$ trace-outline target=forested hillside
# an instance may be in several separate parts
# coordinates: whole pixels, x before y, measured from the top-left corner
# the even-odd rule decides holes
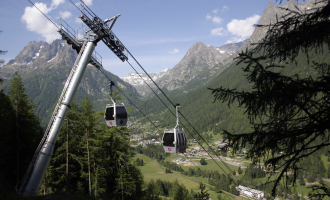
[[[8,93],[9,83],[14,72],[18,72],[21,76],[26,89],[26,94],[31,98],[33,98],[36,106],[34,108],[36,115],[40,117],[42,126],[47,125],[52,113],[51,111],[55,106],[74,63],[77,54],[71,47],[61,40],[56,40],[49,44],[45,42],[30,42],[16,57],[16,58],[8,62],[5,66],[1,67],[0,76],[4,80],[2,85],[0,85],[0,89],[3,89],[5,93]],[[75,97],[79,103],[87,94],[96,109],[104,109],[107,103],[109,103],[107,95],[110,95],[109,82],[105,76],[92,65],[88,65],[81,82]],[[103,69],[101,69],[117,86],[124,89],[126,95],[130,97],[132,101],[137,101],[140,97],[134,88],[129,84],[123,81],[115,75]],[[127,100],[123,99],[126,104],[127,104]]]
[[[220,102],[214,103],[214,97],[208,88],[227,87],[239,90],[251,91],[251,85],[247,83],[246,77],[242,69],[242,67],[246,64],[242,63],[238,65],[234,61],[226,70],[216,77],[212,79],[209,83],[185,94],[182,90],[177,90],[169,92],[164,90],[172,102],[181,104],[181,112],[199,132],[214,130],[220,132],[222,128],[239,133],[248,131],[250,126],[247,116],[243,114],[245,110],[238,107],[238,104],[234,104],[229,107],[228,108],[227,103],[222,103]],[[153,98],[144,102],[139,104],[139,108],[151,118],[149,119],[160,121],[159,126],[165,128],[174,126],[175,122],[175,118],[167,109],[157,97],[153,97]],[[288,75],[293,75],[297,74],[303,77],[313,76],[313,68],[307,63],[309,58],[309,63],[317,62],[329,62],[328,50],[324,49],[323,54],[316,54],[314,50],[311,51],[308,59],[304,54],[300,54],[297,60],[297,67],[289,65],[280,71]],[[166,102],[168,107],[174,112],[175,110],[168,102],[164,96],[160,95],[161,99]],[[150,122],[145,119],[137,112],[133,112],[131,115],[143,118],[143,122]],[[185,126],[189,127],[182,118],[181,121]]]

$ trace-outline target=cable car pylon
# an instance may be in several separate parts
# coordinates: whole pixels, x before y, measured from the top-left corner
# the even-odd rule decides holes
[[[124,54],[125,48],[124,46],[114,34],[111,29],[119,15],[107,20],[103,21],[98,17],[82,2],[82,6],[80,18],[91,30],[84,32],[90,34],[82,40],[79,40],[67,29],[61,25],[57,26],[52,22],[58,29],[59,34],[61,34],[63,39],[67,41],[67,43],[72,45],[72,48],[79,52],[74,65],[64,87],[44,135],[36,151],[22,182],[19,189],[18,194],[25,197],[32,196],[37,196],[40,186],[50,162],[54,149],[56,141],[64,120],[71,106],[74,97],[88,64],[90,63],[99,69],[101,65],[100,61],[92,56],[94,49],[98,42],[102,40],[115,54],[123,62],[129,58]],[[114,111],[118,111],[115,116],[120,120],[120,111],[114,108]],[[38,8],[31,2],[41,13],[40,9]],[[127,120],[127,112],[126,114],[126,122]],[[106,23],[111,23],[110,26]],[[44,15],[51,21],[45,14]]]
[[[180,129],[179,114],[178,109],[179,111],[180,105],[181,104],[177,104],[175,105],[176,111],[176,126],[172,129],[165,129],[162,140],[162,143],[165,153],[184,153],[187,147],[187,138],[185,132],[183,128]]]

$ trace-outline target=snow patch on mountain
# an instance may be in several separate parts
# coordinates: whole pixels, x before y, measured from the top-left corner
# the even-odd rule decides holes
[[[145,82],[149,84],[152,83],[152,80],[156,80],[168,73],[169,73],[170,69],[166,68],[168,69],[166,69],[162,71],[158,74],[154,73],[150,73],[149,75],[151,78],[151,79],[144,73],[129,73],[128,76],[122,77],[120,77],[122,80],[134,86],[137,86],[145,84]]]

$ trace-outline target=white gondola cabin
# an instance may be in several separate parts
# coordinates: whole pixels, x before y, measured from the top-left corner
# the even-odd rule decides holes
[[[124,105],[120,105],[114,104],[113,105],[107,104],[104,116],[106,123],[108,127],[119,126],[126,126],[127,122],[127,111]]]
[[[107,103],[104,115],[105,120],[108,127],[119,126],[126,126],[127,122],[127,111],[125,105],[123,104],[120,105],[115,103],[112,96],[112,87],[114,84],[111,80],[110,85],[110,97],[113,104],[112,105],[108,104]]]
[[[165,153],[184,153],[187,147],[187,138],[183,128],[181,129],[180,130],[179,123],[179,119],[178,110],[180,106],[180,104],[176,104],[176,111],[177,123],[174,129],[165,129],[162,140],[162,142]]]

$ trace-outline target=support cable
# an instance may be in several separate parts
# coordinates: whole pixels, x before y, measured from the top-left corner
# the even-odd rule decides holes
[[[175,105],[169,98],[161,89],[150,76],[142,66],[132,54],[123,44],[119,39],[118,39],[120,42],[125,48],[127,52],[140,67],[150,79],[159,90],[172,105],[173,106],[175,107]],[[146,82],[140,75],[134,67],[126,60],[129,64],[136,72],[148,86],[153,92],[157,97],[165,106],[171,113],[175,118],[176,116],[160,98],[154,90],[152,90],[150,86]],[[209,146],[207,142],[205,140],[194,127],[192,127],[191,123],[189,123],[187,119],[183,116],[183,115],[179,110],[179,112],[190,125],[198,135],[201,139],[202,138],[205,143]],[[150,119],[146,117],[146,115],[142,112],[120,91],[141,113],[151,122],[151,120]],[[212,159],[220,168],[224,173],[226,173],[219,164],[215,161],[213,157],[209,154],[209,155]],[[81,0],[80,0],[84,5],[90,11],[96,16],[96,14]],[[181,124],[191,135],[194,139],[193,135],[181,122]],[[217,154],[217,153],[212,150],[212,147],[211,149],[219,159],[220,160],[225,163]],[[234,172],[225,164],[225,165],[231,174]],[[109,80],[110,80],[105,74],[101,71],[108,79]],[[117,38],[118,38],[114,33],[112,34]],[[226,175],[229,177],[231,176]],[[70,1],[73,3],[71,0]],[[199,142],[198,143],[201,145]]]
[[[150,79],[159,90],[173,106],[175,105],[169,98],[160,88],[155,82],[141,65],[130,52],[123,44],[124,43],[120,42],[125,48],[128,53],[140,67]],[[120,92],[120,93],[124,95],[127,100],[138,109],[138,111],[142,113],[144,116],[146,118],[161,132],[157,126],[139,109],[137,107],[124,93],[120,91],[118,87],[116,85],[116,87]],[[199,133],[184,116],[179,110],[180,114],[193,129],[204,142],[209,146],[207,142],[205,140]],[[58,26],[46,15],[33,3],[29,0],[29,2],[41,12],[49,21],[53,23],[54,26],[58,28]],[[154,93],[161,101],[172,114],[175,118],[176,117],[174,114],[168,107],[160,98],[151,88],[146,82],[145,82]],[[91,11],[97,18],[97,15],[81,0],[80,0],[88,10],[84,9],[92,16]],[[210,157],[231,180],[236,184],[231,178],[231,177],[226,174],[225,170],[222,169],[219,164],[215,161],[213,157],[209,154]],[[233,172],[227,165],[217,154],[217,153],[210,148],[215,154],[224,164],[229,171]],[[181,123],[181,124],[191,135],[195,140],[195,138],[194,137],[186,127]],[[136,72],[137,72],[130,63],[126,60]],[[100,70],[107,78],[107,79],[111,81],[104,73]],[[80,10],[71,0],[69,1],[72,3]],[[241,181],[235,178],[239,183]],[[199,142],[197,143],[202,146]],[[140,75],[139,76],[144,80]]]
[[[229,172],[229,173],[233,174],[234,171],[230,169],[230,168],[224,160],[214,151],[206,141],[201,135],[192,125],[183,114],[179,111],[180,114],[193,129],[204,142],[206,144],[207,144],[209,149],[215,154],[218,159],[222,162]],[[126,47],[125,48],[128,53],[133,59],[140,67],[146,74],[154,84],[159,90],[173,106],[175,105],[169,98],[155,82],[141,65],[130,52]],[[234,181],[227,173],[214,159],[210,154],[209,152],[208,154],[209,156],[227,176],[228,177],[232,180],[235,185],[240,185],[238,184],[243,182],[242,181],[235,177],[234,178],[237,182]],[[192,133],[188,130],[182,122],[180,122],[182,126],[186,129],[191,136],[195,139],[195,138]],[[165,103],[161,100],[166,107],[172,114],[174,116],[175,116],[173,112],[167,107]],[[155,95],[160,99],[156,93],[152,90]],[[137,72],[128,61],[127,61],[136,72]],[[202,146],[198,141],[197,139],[198,144]],[[140,75],[139,75],[142,79],[143,80],[144,80]],[[149,88],[151,87],[148,84]]]
[[[58,26],[45,14],[32,2],[29,0],[28,0],[31,4],[41,12],[49,21],[53,23],[54,26],[58,28]]]
[[[150,76],[129,51],[126,47],[126,50],[130,55],[136,62],[140,67],[147,75],[150,79],[157,87],[160,91],[173,106],[174,106],[174,104],[169,98],[160,88]],[[209,145],[206,141],[193,126],[189,122],[183,114],[179,111],[180,114],[193,129],[204,142],[209,146]],[[226,164],[217,154],[216,152],[211,149],[219,159],[219,160],[223,162],[225,166],[232,175],[233,173],[233,172]],[[218,166],[222,171],[226,173],[224,169],[215,161],[213,157],[209,154],[209,155],[211,158]],[[188,130],[182,122],[180,122],[183,127],[191,134],[191,135],[195,140],[195,138],[192,133]],[[173,112],[167,107],[165,103],[161,100],[162,102],[166,107],[172,114],[174,116],[175,116]],[[157,93],[152,90],[155,95],[160,99],[160,98],[157,94]],[[131,64],[127,61],[134,70],[139,74]],[[237,185],[234,180],[230,179],[236,184]],[[144,80],[140,75],[139,76]],[[149,86],[148,84],[149,88],[152,88]],[[202,146],[199,142],[198,143]],[[229,177],[231,176],[226,175]],[[236,180],[238,181],[237,178]]]
[[[124,93],[119,90],[121,94],[123,94],[128,101],[144,115],[152,124],[154,126],[161,132],[157,126],[139,109],[138,108]],[[238,185],[227,173],[214,159],[210,154],[208,154],[211,158],[225,174],[235,185]],[[152,90],[150,86],[146,83],[144,79],[140,76],[149,87],[154,93],[162,102],[166,107],[172,114],[174,116],[175,116],[174,114],[166,105],[154,91],[155,90]],[[186,126],[180,122],[183,127],[188,131],[191,136],[195,139],[195,138],[192,133],[188,130]],[[107,78],[107,79],[111,81],[102,70],[100,70]],[[136,72],[138,74],[139,74],[132,65],[128,62],[131,66]],[[201,142],[197,142],[200,144],[199,145],[203,146],[200,143]],[[184,118],[186,121],[188,120],[184,117]],[[204,142],[207,142],[204,139],[203,137]],[[202,173],[207,177],[203,172]],[[117,89],[119,88],[115,85],[117,88]],[[198,133],[195,129],[194,130]],[[223,160],[220,161],[224,162]],[[181,115],[183,114],[181,113],[180,113]],[[232,172],[231,174],[233,174]]]
[[[115,86],[122,95],[124,95],[127,100],[136,108],[150,121],[155,128],[156,128],[161,132],[157,126],[136,106],[120,89],[115,85]],[[132,65],[127,61],[129,64],[140,77],[148,86],[158,98],[167,108],[168,109],[169,109],[172,114],[172,115],[176,116],[174,114],[166,105],[154,91],[149,85],[142,77]],[[199,167],[195,165],[195,163],[190,160],[193,165],[199,170],[200,170],[202,174],[210,180],[210,179]],[[109,81],[111,81],[107,76],[102,70],[100,70],[102,74],[104,74]],[[228,197],[226,193],[224,194],[230,199],[232,198]],[[185,128],[186,130],[186,127],[181,123]],[[220,167],[222,170],[223,171],[225,172],[222,168]],[[229,178],[231,177],[226,174]],[[180,114],[182,115],[181,112]],[[189,131],[188,132],[191,134]],[[234,182],[233,179],[232,181]]]
[[[176,117],[176,116],[168,107],[164,102],[156,93],[151,87],[143,78],[132,65],[127,59],[127,62],[134,70],[140,77],[144,82],[146,84],[147,84],[150,89],[156,96],[165,106],[171,113],[172,115]],[[174,103],[173,105],[171,101],[171,103],[175,108]],[[148,75],[150,78],[152,80],[150,76]]]
[[[121,94],[135,107],[145,118],[149,120],[149,121],[154,127],[158,129],[159,132],[163,132],[159,129],[160,128],[156,126],[143,112],[129,99],[116,85],[114,85]],[[99,70],[108,80],[112,82],[112,81],[100,68]]]

